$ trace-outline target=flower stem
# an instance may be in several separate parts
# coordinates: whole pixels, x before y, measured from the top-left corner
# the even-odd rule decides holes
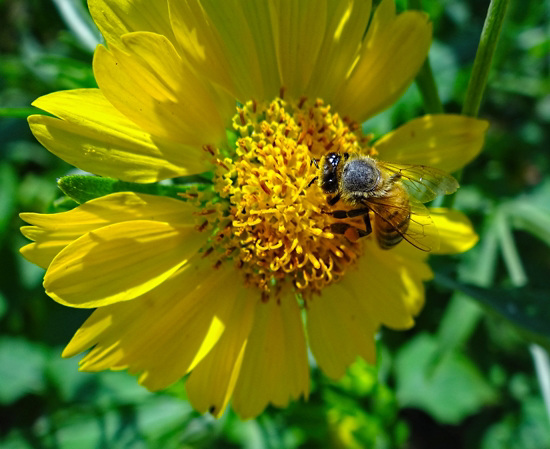
[[[416,78],[416,83],[423,98],[424,106],[427,113],[443,113],[444,111],[437,89],[430,64],[429,59],[427,58]]]
[[[481,35],[473,67],[462,110],[462,114],[474,117],[478,115],[479,110],[482,98],[487,82],[489,71],[494,53],[502,27],[503,21],[509,0],[491,0]]]
[[[487,82],[490,68],[495,49],[498,41],[509,0],[491,0],[482,31],[477,51],[462,110],[462,114],[473,117],[477,117]],[[456,193],[445,197],[443,203],[445,207],[453,208],[456,196]],[[463,174],[463,168],[454,174],[456,179],[460,181]]]
[[[427,113],[443,113],[444,109],[440,99],[435,81],[428,56],[421,69],[417,75],[415,80],[423,99],[425,109]],[[421,0],[409,0],[409,9],[422,10]]]

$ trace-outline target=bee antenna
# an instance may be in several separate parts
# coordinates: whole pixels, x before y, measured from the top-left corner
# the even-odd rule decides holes
[[[319,168],[318,161],[319,163],[319,159],[313,158],[312,157],[310,164],[311,165],[316,165],[314,166],[318,169]]]
[[[314,182],[318,180],[319,177],[317,176],[315,176],[308,184],[306,187],[306,189],[310,187],[310,186],[314,184]]]

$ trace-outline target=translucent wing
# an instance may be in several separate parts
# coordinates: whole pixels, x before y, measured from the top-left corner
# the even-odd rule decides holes
[[[415,247],[423,251],[429,252],[439,249],[439,234],[436,226],[430,216],[429,211],[421,202],[413,198],[409,198],[410,210],[410,219],[408,228],[405,232],[401,232],[398,228],[393,227],[405,240]],[[404,206],[393,204],[389,198],[371,198],[367,203],[370,209],[379,217],[387,223],[391,225],[390,217],[394,213],[402,210]]]
[[[394,175],[398,175],[408,192],[415,198],[422,203],[430,201],[440,195],[444,195],[453,193],[458,189],[459,185],[455,178],[444,171],[432,167],[419,165],[394,164],[381,161],[377,161],[378,166],[382,169]]]

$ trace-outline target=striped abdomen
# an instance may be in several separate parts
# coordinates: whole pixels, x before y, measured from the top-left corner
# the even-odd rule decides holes
[[[371,207],[375,213],[374,228],[376,236],[379,246],[383,249],[390,249],[397,245],[403,239],[403,235],[407,232],[410,221],[411,208],[408,194],[400,184],[395,184],[384,198],[379,199],[376,205]]]

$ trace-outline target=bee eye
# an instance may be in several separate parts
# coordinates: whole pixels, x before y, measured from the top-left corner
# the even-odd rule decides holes
[[[367,161],[362,159],[355,159],[348,162],[344,168],[342,179],[344,191],[345,190],[352,192],[362,192],[366,193],[372,191],[376,186],[378,182],[380,174],[378,169]]]

